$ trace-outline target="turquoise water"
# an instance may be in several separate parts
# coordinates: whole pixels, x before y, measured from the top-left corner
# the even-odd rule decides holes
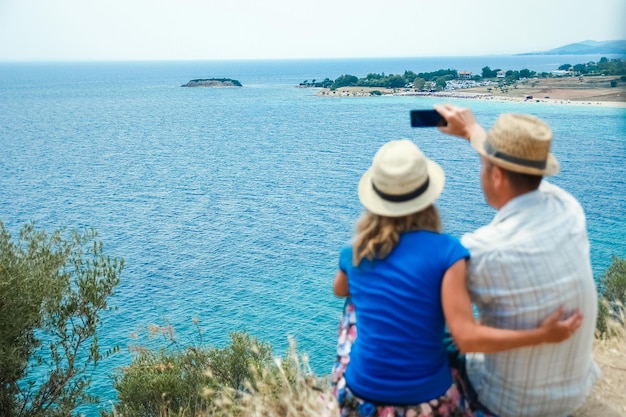
[[[122,352],[101,363],[94,378],[94,392],[102,397],[104,407],[114,396],[109,375],[131,360],[126,346],[135,343],[129,334],[144,332],[149,323],[172,324],[181,342],[195,340],[192,318],[198,318],[207,342],[220,347],[228,341],[228,331],[244,329],[273,345],[278,355],[288,347],[287,335],[293,335],[300,350],[309,354],[314,371],[327,374],[333,359],[336,323],[341,304],[330,292],[340,245],[350,238],[354,221],[360,212],[355,186],[377,149],[388,140],[403,137],[413,139],[428,156],[440,162],[447,174],[446,188],[438,203],[448,232],[458,236],[489,221],[494,213],[484,202],[479,187],[478,160],[464,141],[441,135],[435,130],[409,128],[409,110],[430,107],[441,100],[411,97],[346,98],[317,98],[314,90],[293,87],[304,80],[334,78],[346,73],[361,77],[370,72],[398,73],[453,68],[480,73],[481,67],[549,71],[564,63],[586,62],[600,57],[504,57],[357,60],[122,63],[0,64],[0,218],[14,234],[28,220],[45,229],[95,227],[104,243],[107,254],[126,259],[121,285],[111,302],[118,309],[105,316],[101,331],[102,346],[122,345]],[[535,103],[501,103],[449,99],[456,104],[473,107],[480,122],[490,126],[500,112],[526,112],[545,118],[554,130],[553,151],[562,164],[562,173],[553,180],[578,198],[587,212],[594,274],[600,276],[614,256],[626,257],[626,185],[626,109]],[[193,78],[237,78],[245,87],[238,89],[191,89],[178,87]]]

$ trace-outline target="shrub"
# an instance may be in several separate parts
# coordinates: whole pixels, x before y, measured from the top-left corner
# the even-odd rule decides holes
[[[61,230],[48,235],[28,223],[21,230],[15,242],[0,221],[0,336],[0,416],[69,416],[78,405],[98,400],[86,392],[91,381],[90,374],[101,359],[112,352],[102,353],[98,343],[97,330],[101,313],[108,309],[107,298],[113,294],[123,267],[123,260],[111,260],[103,254],[102,243],[96,240],[96,231],[73,232],[70,237],[64,238]]]
[[[607,338],[610,334],[610,329],[608,320],[609,316],[609,305],[605,298],[599,298],[598,303],[598,309],[596,327],[596,331],[597,335],[601,338]]]
[[[611,80],[610,82],[610,86],[613,87],[617,87],[617,81],[615,80]]]
[[[331,90],[335,90],[338,88],[349,86],[353,86],[357,85],[359,79],[355,76],[347,74],[344,74],[337,78],[333,83],[330,88]]]
[[[604,338],[613,336],[619,333],[613,327],[624,327],[624,306],[626,306],[626,259],[621,259],[614,256],[612,262],[599,281],[602,296],[601,296],[598,307],[598,315],[596,328],[599,336]]]
[[[123,374],[115,377],[114,386],[118,393],[119,404],[115,407],[124,417],[158,416],[170,411],[185,412],[195,416],[198,411],[208,408],[211,404],[211,398],[205,398],[202,394],[203,388],[210,389],[216,388],[213,378],[204,372],[208,367],[208,359],[205,351],[190,348],[169,354],[164,348],[154,352],[147,350],[138,354],[134,359],[131,365],[123,370]]]
[[[621,259],[613,256],[611,264],[602,277],[601,280],[603,288],[603,296],[610,302],[617,302],[626,303],[626,259]]]
[[[222,410],[225,406],[218,400],[223,396],[246,391],[255,374],[260,374],[272,363],[271,346],[256,339],[245,332],[230,332],[231,344],[223,348],[205,346],[189,347],[181,347],[175,339],[171,327],[152,326],[151,332],[166,335],[170,350],[163,347],[155,350],[143,347],[133,347],[135,356],[131,364],[114,376],[114,387],[117,391],[119,403],[115,407],[115,411],[126,417],[169,415],[175,413],[194,416],[218,406]]]
[[[231,344],[221,349],[208,346],[153,350],[145,348],[135,349],[136,355],[131,364],[114,377],[114,386],[118,393],[118,402],[112,412],[102,414],[110,416],[138,417],[159,416],[167,417],[206,416],[311,416],[319,417],[322,410],[336,410],[336,403],[330,392],[328,382],[312,375],[305,356],[300,361],[293,342],[283,360],[272,359],[270,346],[243,332],[230,332]],[[150,332],[167,335],[169,345],[177,346],[170,328],[159,328],[155,325]]]
[[[250,382],[254,373],[259,374],[272,362],[272,349],[270,345],[264,342],[260,342],[256,339],[245,332],[230,332],[231,344],[221,349],[211,347],[208,351],[209,368],[212,374],[216,377],[217,381],[220,385],[225,385],[235,390],[243,390],[245,382]]]

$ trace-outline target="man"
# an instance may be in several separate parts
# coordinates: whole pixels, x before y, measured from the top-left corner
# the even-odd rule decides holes
[[[494,354],[469,354],[450,361],[452,365],[465,380],[459,382],[478,409],[504,417],[564,417],[582,405],[599,375],[599,370],[593,360],[592,349],[597,312],[597,296],[592,274],[584,211],[574,197],[555,185],[542,181],[542,177],[558,174],[559,163],[549,151],[552,137],[551,129],[538,118],[528,115],[502,114],[488,133],[476,122],[471,110],[448,105],[434,107],[447,120],[447,126],[439,128],[442,132],[468,139],[482,161],[481,183],[486,202],[498,211],[492,222],[460,239],[471,254],[467,275],[467,285],[472,301],[478,309],[481,321],[486,325],[500,328],[519,329],[536,327],[544,317],[561,306],[567,311],[580,310],[585,318],[580,329],[571,339],[559,344],[545,344]]]

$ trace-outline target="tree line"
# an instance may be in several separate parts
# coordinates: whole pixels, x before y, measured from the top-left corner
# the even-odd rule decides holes
[[[440,69],[436,71],[416,73],[407,69],[403,74],[368,73],[364,78],[359,78],[353,75],[345,74],[334,80],[327,78],[319,82],[314,79],[310,82],[306,80],[298,85],[302,87],[309,87],[328,88],[332,90],[343,87],[373,87],[395,89],[411,87],[418,90],[429,89],[443,90],[450,80],[459,79],[459,72],[455,69]],[[559,70],[570,71],[574,75],[626,75],[626,59],[610,59],[603,57],[597,62],[591,62],[573,65],[565,64],[558,67]],[[550,72],[537,72],[526,68],[519,70],[509,70],[498,76],[502,72],[501,68],[494,69],[486,66],[481,69],[481,74],[474,75],[470,79],[477,82],[496,78],[504,79],[504,83],[512,83],[520,79],[539,78],[549,78],[555,76]]]
[[[559,66],[558,70],[570,71],[582,75],[626,75],[626,60],[622,59],[610,59],[603,57],[597,62],[590,62],[576,65],[566,64]]]

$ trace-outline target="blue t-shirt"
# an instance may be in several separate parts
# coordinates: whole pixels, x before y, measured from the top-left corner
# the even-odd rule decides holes
[[[425,231],[415,231],[401,234],[399,243],[385,259],[370,261],[364,258],[356,268],[352,264],[352,246],[346,246],[341,249],[339,268],[347,274],[349,290],[355,307],[357,322],[357,337],[350,354],[350,361],[345,374],[346,382],[355,395],[375,403],[401,405],[417,404],[437,398],[445,393],[452,383],[443,343],[445,323],[441,300],[441,285],[444,274],[458,259],[469,258],[469,253],[457,239],[448,235]]]

